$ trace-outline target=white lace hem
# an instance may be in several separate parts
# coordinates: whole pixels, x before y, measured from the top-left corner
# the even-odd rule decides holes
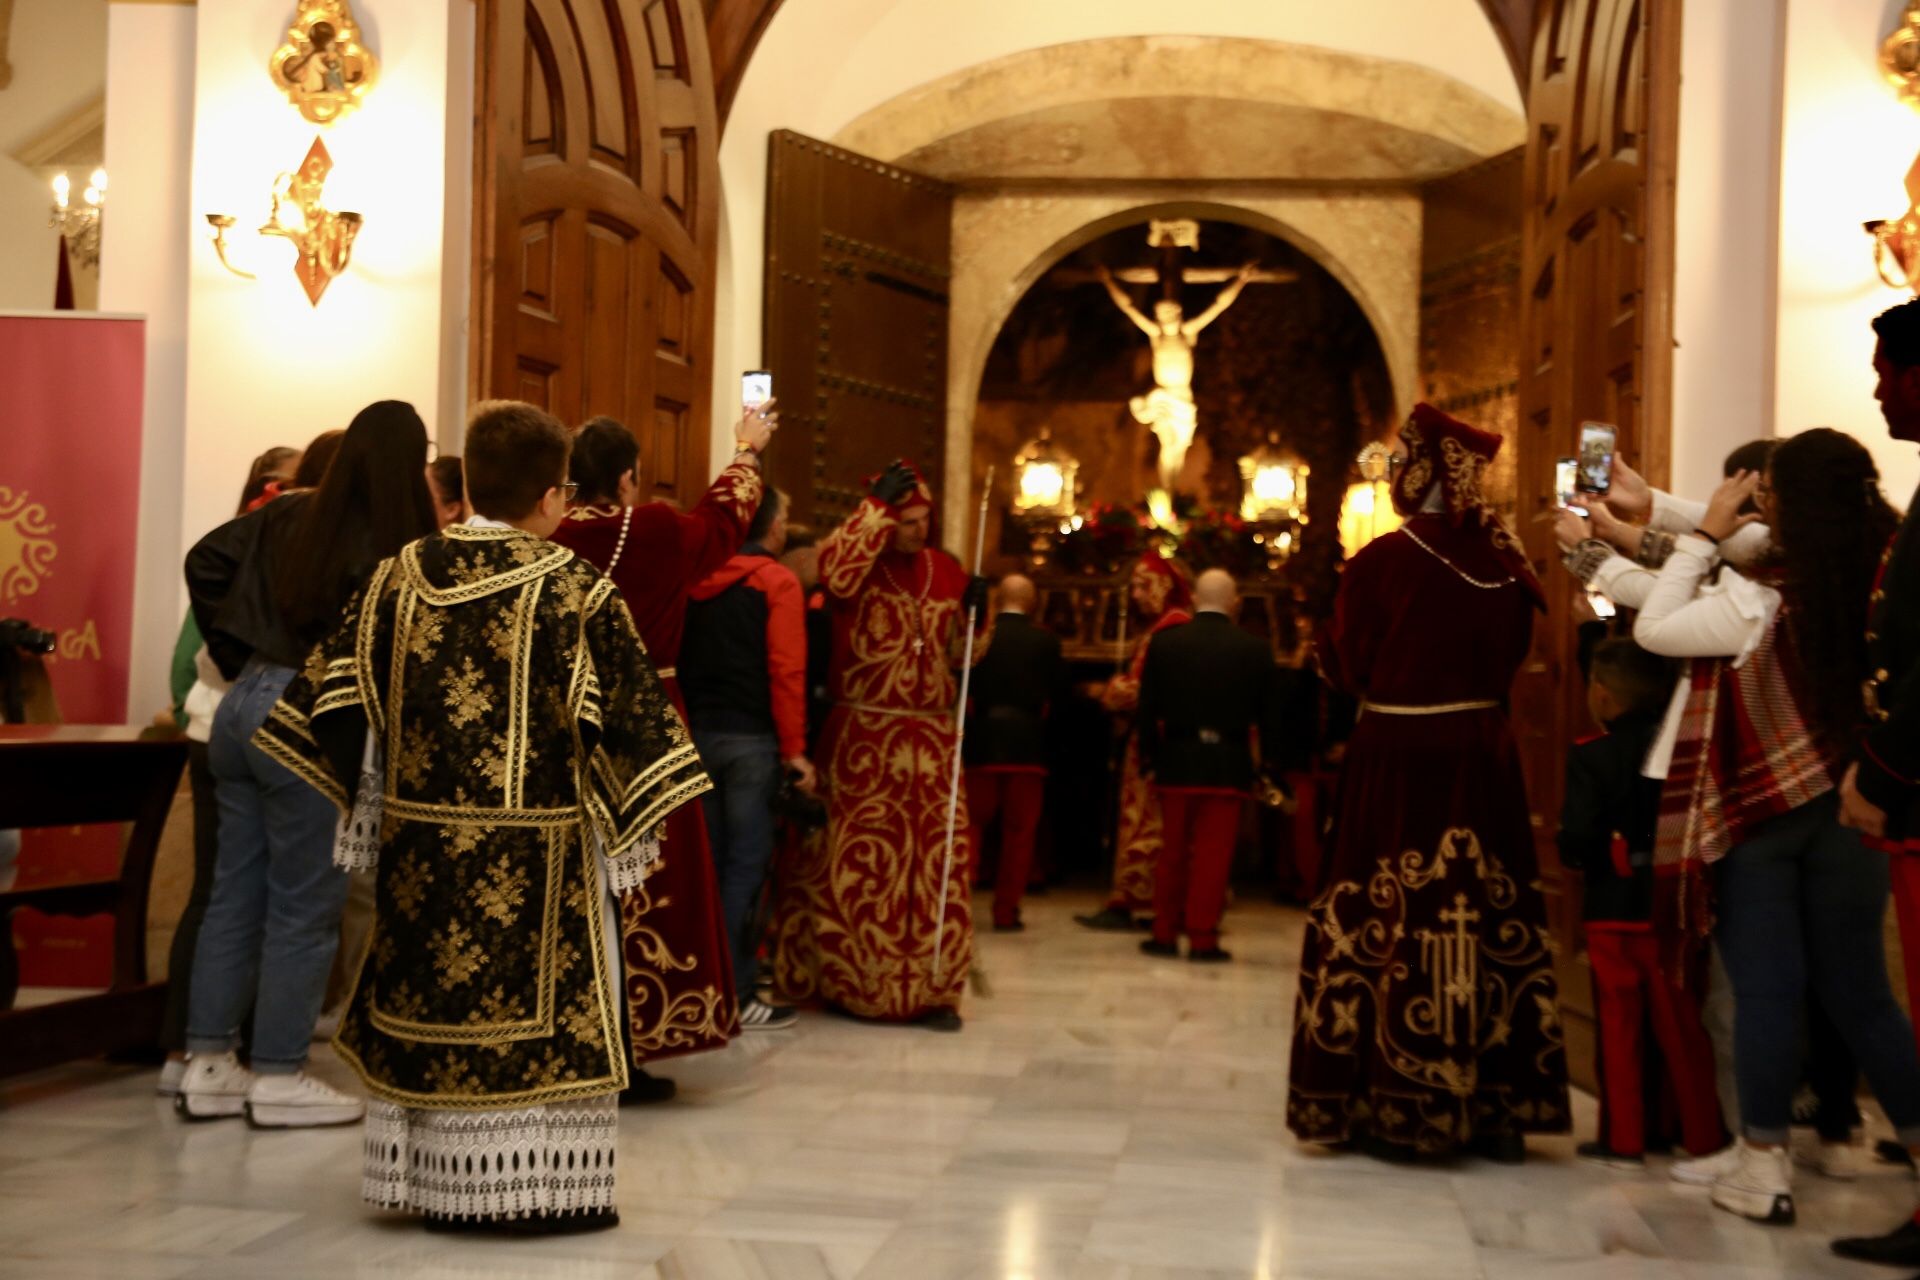
[[[616,1094],[581,1101],[503,1110],[425,1110],[369,1099],[365,1123],[363,1198],[375,1206],[455,1219],[510,1219],[614,1209]]]

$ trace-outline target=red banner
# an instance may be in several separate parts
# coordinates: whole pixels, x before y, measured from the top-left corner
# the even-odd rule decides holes
[[[69,312],[58,315],[0,315],[0,619],[16,617],[56,636],[56,651],[45,660],[61,715],[67,723],[126,724],[141,461],[146,321]],[[104,918],[78,920],[22,911],[13,922],[24,984],[104,987],[112,971],[111,920]],[[18,868],[19,887],[109,878],[117,874],[122,828],[111,826],[25,832]]]

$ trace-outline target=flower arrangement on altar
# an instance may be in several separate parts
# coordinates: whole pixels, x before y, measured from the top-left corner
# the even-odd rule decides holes
[[[1213,568],[1223,569],[1237,578],[1244,578],[1265,567],[1266,554],[1262,545],[1263,539],[1256,526],[1231,511],[1208,510],[1195,512],[1186,517],[1184,533],[1178,544],[1178,553],[1183,562],[1197,573]]]
[[[1152,548],[1169,554],[1176,543],[1173,537],[1136,509],[1115,504],[1094,504],[1081,516],[1062,526],[1062,531],[1052,541],[1049,560],[1053,567],[1069,573],[1094,575],[1118,573]]]

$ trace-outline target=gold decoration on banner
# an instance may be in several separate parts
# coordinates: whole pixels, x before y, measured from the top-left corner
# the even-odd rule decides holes
[[[53,525],[44,506],[29,500],[27,492],[0,486],[0,604],[10,605],[38,591],[40,580],[52,575],[51,563],[57,554]]]
[[[273,54],[269,64],[270,75],[308,122],[327,125],[359,104],[378,76],[378,59],[360,43],[360,31],[347,0],[302,0],[286,41]]]

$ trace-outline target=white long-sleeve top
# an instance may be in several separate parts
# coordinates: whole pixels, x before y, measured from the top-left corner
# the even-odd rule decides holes
[[[1590,587],[1637,612],[1634,640],[1652,653],[1675,658],[1730,658],[1738,668],[1762,641],[1781,604],[1780,592],[1725,567],[1714,582],[1705,581],[1723,549],[1690,532],[1704,515],[1704,505],[1688,503],[1657,491],[1651,527],[1681,533],[1666,564],[1657,573],[1615,554],[1590,579]],[[1662,728],[1641,771],[1645,776],[1664,779],[1667,775],[1691,683],[1685,676],[1677,682]],[[1724,546],[1739,560],[1750,561],[1763,553],[1771,536],[1763,526],[1751,525],[1729,538]]]

